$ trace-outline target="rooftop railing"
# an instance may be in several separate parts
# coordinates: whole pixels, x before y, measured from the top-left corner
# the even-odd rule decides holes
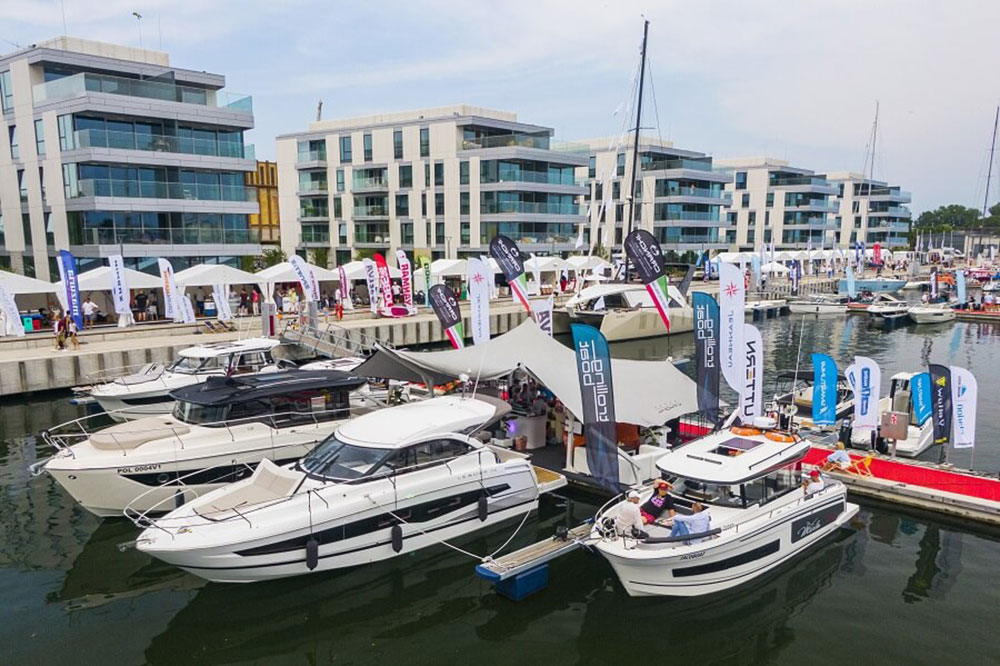
[[[35,85],[33,91],[34,102],[38,103],[78,96],[90,92],[103,93],[214,107],[243,112],[252,113],[252,96],[223,90],[213,90],[148,79],[135,79],[87,72],[83,72]]]
[[[518,147],[576,153],[589,153],[589,147],[585,144],[557,141],[548,136],[514,133],[471,138],[459,137],[458,142],[458,150],[472,150],[507,147]]]
[[[836,187],[824,178],[805,176],[800,177],[793,177],[773,178],[769,179],[769,186],[774,187],[790,186],[811,185],[823,187]]]
[[[640,169],[644,171],[651,171],[677,169],[690,169],[702,171],[713,171],[713,167],[710,161],[706,161],[683,158],[644,162]]]

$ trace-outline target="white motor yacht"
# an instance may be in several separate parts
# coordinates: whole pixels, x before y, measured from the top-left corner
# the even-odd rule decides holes
[[[265,338],[250,338],[194,346],[179,352],[179,358],[167,367],[157,364],[147,364],[139,372],[119,377],[92,387],[89,393],[113,419],[120,422],[155,415],[170,414],[175,401],[168,395],[171,391],[202,382],[209,377],[278,370],[278,364],[272,356],[272,350],[280,344],[277,340]]]
[[[866,311],[872,318],[872,323],[876,325],[883,325],[898,318],[907,316],[910,306],[908,303],[888,294],[881,293],[876,295],[872,303],[867,307]]]
[[[812,418],[813,394],[813,380],[814,374],[812,368],[804,368],[797,372],[787,371],[780,373],[777,378],[778,382],[788,381],[790,390],[776,398],[777,407],[784,411],[790,404],[794,406],[794,412],[796,422],[809,427],[813,427]],[[840,419],[851,413],[854,407],[854,399],[853,392],[844,374],[838,374],[837,383],[837,393],[835,411],[835,418]]]
[[[818,315],[827,314],[843,314],[847,312],[848,308],[848,304],[846,300],[832,296],[825,296],[821,295],[815,297],[788,301],[788,307],[790,314],[814,314]]]
[[[892,376],[888,396],[881,398],[879,402],[879,413],[886,413],[892,411],[908,414],[907,438],[896,441],[895,454],[906,457],[916,457],[933,445],[933,430],[932,419],[926,418],[922,424],[916,421],[911,398],[910,381],[915,373],[900,372]],[[849,436],[850,444],[856,448],[870,448],[872,443],[872,431],[877,430],[870,427],[852,427]]]
[[[74,420],[41,434],[57,451],[51,458],[35,465],[34,471],[47,472],[84,508],[101,517],[121,515],[125,507],[165,512],[212,489],[249,476],[262,458],[285,463],[301,458],[353,413],[372,410],[372,402],[365,408],[352,407],[352,396],[367,383],[364,378],[336,371],[290,371],[235,377],[210,377],[206,382],[174,391],[172,399],[177,400],[172,413],[120,423],[101,430],[88,431],[88,422],[100,415]]]
[[[955,320],[956,314],[953,308],[947,303],[936,303],[932,304],[922,304],[913,306],[908,309],[908,315],[916,324],[927,324],[948,322]]]
[[[566,310],[571,320],[592,325],[600,330],[608,341],[618,341],[689,332],[693,330],[693,310],[679,290],[673,284],[667,287],[670,328],[668,332],[652,298],[644,285],[628,283],[605,283],[586,287],[566,302]]]
[[[592,536],[595,548],[609,561],[627,592],[633,596],[696,596],[726,590],[748,582],[795,557],[841,527],[858,511],[857,505],[847,502],[845,487],[838,481],[824,479],[822,489],[806,495],[796,469],[810,448],[808,442],[788,433],[752,428],[731,428],[709,435],[668,453],[656,463],[665,477],[673,481],[673,502],[678,514],[691,513],[694,502],[700,502],[708,510],[709,529],[692,534],[671,536],[671,526],[651,522],[638,536],[618,534],[614,522],[620,502],[604,507],[596,516]],[[640,502],[646,501],[653,493],[651,489],[641,494]]]
[[[203,496],[156,520],[138,519],[144,530],[137,540],[137,549],[214,582],[250,582],[360,565],[394,557],[491,527],[510,518],[520,518],[538,506],[539,486],[531,464],[520,455],[488,447],[469,435],[500,418],[510,409],[506,403],[487,397],[452,396],[434,398],[391,408],[347,422],[298,463],[283,467],[263,462],[252,477]]]

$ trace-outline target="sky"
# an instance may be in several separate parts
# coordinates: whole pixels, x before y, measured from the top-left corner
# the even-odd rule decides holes
[[[463,103],[517,112],[520,120],[552,127],[564,141],[619,134],[623,118],[612,114],[628,100],[639,53],[643,17],[649,20],[649,76],[642,125],[677,146],[722,157],[770,156],[819,172],[863,170],[877,103],[879,116],[874,175],[913,193],[913,214],[948,203],[983,206],[998,89],[1000,2],[896,0],[700,0],[531,1],[451,2],[440,0],[326,0],[1,0],[0,5],[0,53],[62,34],[166,50],[174,66],[224,74],[230,90],[253,94],[256,127],[248,136],[261,159],[273,158],[275,135],[306,130],[322,99],[324,119]],[[994,167],[989,204],[1000,199]]]

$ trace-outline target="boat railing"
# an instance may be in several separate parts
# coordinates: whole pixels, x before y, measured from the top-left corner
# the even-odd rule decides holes
[[[281,335],[282,341],[295,344],[311,351],[314,355],[339,356],[349,356],[368,355],[374,352],[378,345],[392,349],[392,344],[367,334],[361,329],[348,329],[333,323],[328,323],[323,326],[315,326],[308,324],[300,324],[295,320],[287,320]]]
[[[141,363],[102,369],[85,375],[86,383],[91,386],[109,383],[121,378],[136,375],[150,375],[149,380],[160,377],[166,369],[164,365],[157,363]]]

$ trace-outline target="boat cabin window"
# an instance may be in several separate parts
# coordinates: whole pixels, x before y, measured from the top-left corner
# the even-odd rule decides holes
[[[169,368],[170,371],[185,374],[192,374],[220,370],[222,366],[220,365],[218,357],[199,358],[189,357],[181,357],[172,364]]]
[[[176,402],[172,413],[175,418],[184,423],[192,425],[221,425],[227,418],[229,409],[229,405],[210,405],[206,406],[180,400]]]
[[[241,402],[233,403],[230,408],[228,418],[232,422],[244,422],[258,420],[265,422],[270,421],[271,407],[267,400],[250,400]]]
[[[800,487],[800,484],[795,471],[790,467],[785,467],[774,471],[767,475],[743,484],[743,490],[746,507],[758,503],[762,505]]]
[[[235,360],[232,367],[234,373],[251,373],[256,372],[266,366],[271,364],[271,357],[269,352],[260,351],[248,352],[240,354]]]
[[[678,495],[691,501],[696,501],[706,504],[721,506],[739,507],[743,506],[739,485],[728,485],[712,484],[691,479],[679,478],[674,483],[674,494]]]
[[[417,465],[423,465],[436,462],[442,462],[450,460],[467,453],[470,449],[467,443],[451,439],[440,439],[420,443],[412,447],[415,452]]]
[[[299,468],[309,474],[337,480],[355,480],[371,474],[391,452],[386,449],[360,446],[346,443],[338,439],[335,432],[317,446],[299,462]]]
[[[324,421],[346,417],[350,412],[349,395],[348,391],[334,391],[323,389],[311,389],[274,396],[269,399],[274,420],[277,425],[282,426],[302,422]]]
[[[587,309],[597,311],[611,309],[617,309],[621,308],[628,309],[631,307],[626,300],[623,294],[617,293],[610,293],[590,301],[587,305]]]

